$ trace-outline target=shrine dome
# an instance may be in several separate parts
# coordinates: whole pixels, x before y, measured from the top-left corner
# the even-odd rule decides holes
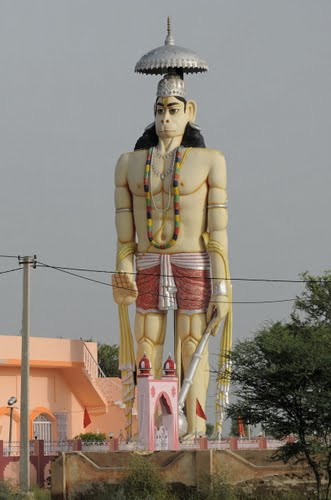
[[[152,367],[150,362],[146,355],[146,353],[144,353],[144,355],[140,361],[138,367],[140,372],[139,376],[150,376],[150,371]]]
[[[164,364],[163,370],[165,375],[168,376],[175,377],[176,375],[176,365],[170,354],[169,355],[167,359]]]

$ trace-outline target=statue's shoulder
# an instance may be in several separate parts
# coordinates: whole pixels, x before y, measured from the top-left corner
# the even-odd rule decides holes
[[[127,172],[128,169],[130,165],[138,163],[136,162],[138,161],[146,158],[146,150],[139,150],[137,151],[131,152],[127,152],[120,155],[117,162],[116,167],[116,172]]]
[[[224,155],[222,151],[216,149],[210,148],[205,148],[206,153],[212,158],[217,160],[222,159],[224,159]]]
[[[216,187],[224,189],[226,185],[226,164],[225,160],[224,155],[221,151],[215,149],[207,148],[197,148],[197,153],[199,157],[199,162],[205,166],[207,170],[208,182],[210,187]]]
[[[136,171],[140,164],[142,169],[146,162],[146,150],[137,150],[137,151],[125,153],[120,156],[117,162],[115,173],[115,183],[119,186],[128,184],[128,180]]]
[[[216,149],[206,148],[193,148],[191,154],[196,154],[200,161],[207,165],[211,168],[225,168],[225,161],[224,154],[220,151]]]
[[[146,157],[146,150],[137,150],[137,151],[122,153],[117,162],[117,168],[128,168],[129,164],[138,160],[147,158]]]
[[[224,156],[223,152],[216,149],[208,148],[192,148],[192,150],[191,150],[193,154],[195,153],[205,157],[208,157],[214,159],[224,158]]]

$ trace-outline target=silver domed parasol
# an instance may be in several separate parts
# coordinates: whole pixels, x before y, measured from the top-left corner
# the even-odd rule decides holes
[[[156,75],[169,73],[169,69],[178,70],[184,73],[195,73],[208,71],[208,65],[196,52],[182,47],[176,46],[171,32],[170,19],[168,16],[167,25],[167,36],[164,45],[156,48],[150,51],[139,60],[135,67],[135,72],[143,74],[151,74]]]

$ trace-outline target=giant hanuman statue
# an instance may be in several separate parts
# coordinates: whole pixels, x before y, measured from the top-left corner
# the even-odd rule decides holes
[[[206,148],[199,127],[195,124],[197,105],[195,101],[186,99],[184,74],[208,71],[208,66],[196,53],[175,45],[168,18],[168,32],[164,46],[154,49],[142,57],[134,71],[145,74],[164,74],[159,82],[154,107],[154,120],[137,141],[134,152],[122,154],[116,166],[116,224],[118,241],[117,272],[113,277],[114,300],[119,306],[121,336],[120,345],[120,364],[127,417],[127,436],[131,437],[131,413],[134,396],[135,358],[139,361],[145,353],[150,360],[156,377],[160,376],[168,310],[174,309],[176,317],[174,337],[177,372],[180,381],[188,375],[191,361],[208,322],[214,336],[224,318],[220,352],[216,410],[216,428],[221,434],[224,409],[227,403],[229,383],[229,367],[226,355],[231,346],[232,298],[227,251],[227,219],[226,166],[223,154],[216,150]],[[186,400],[187,432],[205,432],[205,421],[196,415],[197,400],[205,408],[209,377],[208,349],[205,348]],[[138,351],[135,357],[127,307],[136,301],[136,310],[134,330]]]

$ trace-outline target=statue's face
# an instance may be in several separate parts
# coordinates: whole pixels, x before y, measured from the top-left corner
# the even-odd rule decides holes
[[[159,97],[156,103],[155,116],[155,126],[157,135],[162,138],[171,138],[183,136],[185,131],[186,126],[189,121],[189,113],[186,112],[184,103],[175,97]]]

